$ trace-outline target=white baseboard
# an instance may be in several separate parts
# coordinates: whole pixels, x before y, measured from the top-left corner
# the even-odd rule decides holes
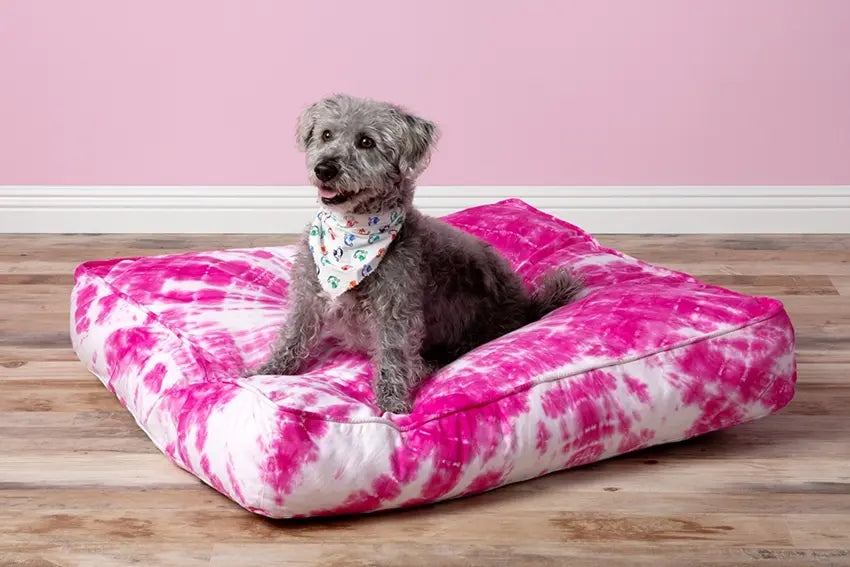
[[[439,216],[471,206],[516,197],[594,233],[850,233],[850,186],[686,186],[674,187],[630,186],[548,187],[467,186],[463,187],[420,187],[415,202],[424,213]],[[0,233],[291,233],[301,231],[317,206],[313,187],[223,186],[0,186]]]

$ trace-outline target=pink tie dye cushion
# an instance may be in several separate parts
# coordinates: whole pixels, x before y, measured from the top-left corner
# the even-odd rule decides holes
[[[371,391],[372,367],[363,355],[343,351],[326,341],[303,375],[241,378],[242,369],[259,364],[288,310],[287,287],[293,247],[276,247],[89,262],[77,268],[71,315],[71,333],[76,354],[133,415],[141,428],[170,459],[249,510],[272,518],[355,513],[409,506],[475,493],[658,444],[679,440],[766,416],[787,404],[793,396],[796,377],[793,328],[779,301],[741,295],[603,248],[586,233],[518,201],[510,200],[446,216],[447,221],[494,244],[531,286],[550,266],[570,265],[589,286],[583,299],[515,332],[480,347],[435,374],[420,389],[411,415],[380,414]]]

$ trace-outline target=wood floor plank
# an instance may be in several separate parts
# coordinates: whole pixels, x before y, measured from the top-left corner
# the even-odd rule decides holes
[[[0,489],[8,511],[16,511],[23,513],[32,510],[39,510],[45,514],[73,510],[84,512],[88,510],[133,510],[162,512],[172,510],[219,512],[225,514],[241,513],[238,508],[234,508],[232,501],[201,483],[173,486],[158,486],[154,484],[139,486],[95,486],[52,487],[33,483],[28,486],[22,485],[14,486],[8,485]],[[816,509],[827,511],[833,508],[824,501],[822,507]],[[782,507],[781,512],[793,511]]]
[[[18,273],[14,274],[4,274],[0,275],[0,286],[4,286],[2,291],[5,292],[7,288],[5,286],[28,286],[28,289],[56,289],[54,288],[69,289],[72,287],[74,279],[72,274],[35,274]]]
[[[778,414],[680,443],[665,445],[466,498],[422,508],[357,517],[274,523],[251,514],[171,463],[150,441],[115,397],[79,362],[70,347],[67,312],[74,267],[86,260],[230,248],[285,245],[294,239],[285,235],[0,235],[0,566],[251,565],[394,566],[635,565],[850,565],[850,240],[850,236],[771,235],[599,236],[601,242],[641,259],[694,274],[704,281],[754,295],[777,297],[785,304],[797,332],[798,378],[796,398]]]
[[[829,296],[777,296],[782,302],[795,324],[804,325],[850,325],[850,298],[837,295]]]
[[[771,251],[822,252],[834,252],[840,254],[850,253],[850,235],[808,235],[786,234],[756,235],[701,234],[687,235],[609,235],[601,234],[596,237],[602,244],[619,250],[642,255],[654,253],[675,255],[679,251],[683,254],[692,254],[700,251],[704,254],[725,255],[729,252],[754,250]]]
[[[841,389],[847,387],[850,382],[850,363],[834,363],[819,361],[808,362],[806,361],[798,361],[798,382],[803,384],[828,385]]]
[[[665,541],[671,544],[698,544],[709,547],[735,545],[791,546],[791,537],[784,518],[770,515],[694,514],[659,515],[594,512],[560,512],[543,516],[536,511],[531,513],[517,512],[511,517],[479,512],[480,522],[469,522],[465,512],[447,507],[438,513],[420,510],[323,522],[325,529],[318,529],[314,522],[300,523],[259,522],[245,513],[234,513],[169,510],[143,519],[133,517],[123,510],[67,510],[60,513],[34,511],[24,515],[0,511],[0,524],[5,525],[7,537],[20,544],[37,546],[47,532],[52,535],[52,543],[98,543],[107,537],[119,544],[141,537],[155,539],[164,543],[196,545],[211,541],[224,543],[317,542],[325,541],[328,528],[332,528],[334,541],[340,543],[358,543],[364,541],[426,543],[430,541],[465,544],[492,538],[504,544],[520,544],[531,541],[542,543],[632,543]],[[193,525],[192,531],[175,529],[178,525]],[[222,522],[229,524],[228,529],[222,529]]]
[[[88,486],[94,485],[106,487],[119,486],[194,486],[200,482],[193,476],[176,467],[159,453],[144,454],[103,452],[55,452],[41,454],[7,454],[0,462],[0,482],[5,486]]]
[[[279,235],[158,235],[152,236],[111,234],[109,235],[41,235],[30,239],[14,235],[2,235],[3,244],[0,248],[0,263],[16,263],[23,265],[34,260],[65,260],[76,263],[92,260],[170,254],[177,254],[189,251],[198,251],[288,245],[296,241],[296,236],[283,234]],[[44,274],[49,272],[34,271],[34,273]]]
[[[56,349],[56,359],[39,360],[26,351],[17,352],[18,358],[5,358],[0,350],[0,382],[26,381],[33,380],[57,383],[67,381],[78,383],[99,383],[89,372],[70,349]],[[8,351],[6,357],[14,353]],[[42,349],[48,352],[55,349]]]
[[[64,545],[29,553],[7,554],[0,565],[20,567],[52,567],[70,565],[77,567],[123,567],[142,564],[148,567],[199,566],[230,567],[245,564],[248,557],[252,567],[300,567],[318,565],[325,567],[435,567],[553,567],[644,566],[679,567],[692,564],[711,566],[766,565],[773,567],[798,567],[847,565],[849,551],[840,549],[810,549],[775,546],[767,547],[705,548],[684,546],[638,545],[622,546],[600,545],[572,545],[529,543],[519,545],[449,544],[376,543],[342,544],[329,542],[320,544],[310,543],[207,544],[196,546],[132,543],[116,548],[104,544],[97,552],[86,546]]]
[[[307,543],[289,544],[214,544],[211,566],[228,567],[238,564],[240,557],[250,556],[255,567],[277,567],[285,557],[288,566],[299,567],[317,565],[332,567],[395,567],[402,565],[409,567],[516,567],[540,567],[657,566],[705,565],[710,566],[769,565],[773,567],[799,567],[831,565],[844,565],[850,555],[846,549],[808,549],[777,546],[716,548],[684,545],[620,544],[575,544],[565,545],[531,542],[509,545],[455,544],[447,545],[440,542],[425,544],[362,543],[356,545],[331,543],[320,544]]]
[[[204,567],[210,564],[212,552],[212,543],[206,543],[188,546],[179,544],[164,545],[157,543],[140,543],[132,542],[117,547],[105,542],[94,547],[79,545],[57,544],[41,546],[35,549],[29,548],[23,552],[16,551],[0,552],[0,567],[56,567],[60,566],[87,567],[122,567],[142,565],[146,567]]]
[[[751,258],[722,260],[672,259],[668,261],[648,258],[640,258],[673,270],[693,274],[698,272],[705,274],[747,275],[758,276],[767,275],[804,276],[814,274],[845,277],[850,276],[850,261],[846,260],[835,262],[827,259],[806,261],[780,260],[769,262],[759,260],[757,255]]]
[[[57,412],[118,411],[117,399],[95,377],[89,376],[81,380],[25,380],[5,381],[0,378],[0,413],[19,412]]]
[[[37,362],[80,362],[70,347],[70,338],[66,341],[62,338],[68,336],[67,332],[56,331],[56,332],[41,333],[41,335],[47,337],[50,342],[43,344],[37,342],[23,346],[0,343],[0,368],[13,368],[22,364]],[[4,331],[0,329],[0,336]],[[9,339],[9,343],[15,342]],[[7,337],[11,336],[10,332]]]
[[[32,312],[45,311],[65,314],[67,316],[70,302],[71,286],[46,284],[30,286],[22,283],[22,285],[8,285],[0,286],[0,291],[4,296],[4,313],[25,315]]]
[[[850,276],[845,276],[843,277],[832,277],[831,281],[833,285],[841,296],[850,296]]]
[[[748,515],[754,513],[752,494],[745,492],[716,492],[712,498],[696,497],[690,492],[655,492],[650,499],[641,490],[627,490],[613,487],[567,488],[568,480],[564,475],[553,474],[537,481],[516,484],[477,496],[441,504],[438,508],[462,513],[511,514],[515,512],[585,512],[589,510],[600,510],[610,513],[648,514],[661,516],[678,514],[684,510],[698,514],[726,513]],[[79,512],[107,509],[150,511],[186,510],[216,511],[225,515],[240,512],[230,500],[202,484],[173,486],[85,486],[55,487],[43,485],[7,485],[0,489],[7,509],[24,513],[35,509],[47,513],[75,510]],[[771,492],[759,491],[759,514],[794,514],[804,510],[808,513],[836,517],[839,522],[844,521],[850,504],[850,493],[840,493],[823,486],[821,490]],[[409,511],[414,517],[417,511]]]
[[[771,297],[791,295],[813,296],[830,295],[839,295],[832,278],[822,275],[766,275],[762,276],[719,274],[705,274],[695,273],[694,276],[701,281],[734,290],[745,294]]]
[[[30,347],[37,348],[70,348],[69,325],[69,318],[67,314],[55,313],[43,313],[12,317],[0,315],[0,347],[10,347],[17,349]]]
[[[850,549],[850,522],[844,521],[830,521],[829,517],[811,513],[807,511],[800,511],[802,513],[785,515],[785,520],[790,532],[793,544],[799,546],[819,548],[841,548]]]
[[[76,437],[50,437],[42,436],[35,440],[28,437],[0,436],[0,460],[8,455],[39,455],[48,452],[54,453],[75,452],[90,454],[96,454],[100,452],[146,454],[159,454],[159,451],[144,434],[134,436],[102,436],[80,435]]]
[[[136,437],[140,432],[132,417],[116,403],[112,412],[83,412],[33,411],[0,413],[0,438],[37,440],[47,438],[54,440],[82,438],[88,437],[99,438],[111,437],[118,438]]]

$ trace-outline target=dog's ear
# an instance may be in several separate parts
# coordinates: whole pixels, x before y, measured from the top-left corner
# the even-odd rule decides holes
[[[401,116],[403,124],[403,131],[399,154],[399,170],[405,177],[415,177],[427,167],[432,149],[436,143],[439,136],[438,127],[432,122],[402,111]]]
[[[340,107],[344,102],[346,98],[344,95],[334,94],[311,105],[303,111],[298,119],[296,129],[296,139],[298,146],[301,151],[305,151],[313,139],[315,123],[323,112],[338,111]]]
[[[313,131],[319,108],[321,101],[311,105],[302,112],[297,121],[296,132],[296,140],[298,147],[301,151],[305,151],[311,142],[313,135]]]

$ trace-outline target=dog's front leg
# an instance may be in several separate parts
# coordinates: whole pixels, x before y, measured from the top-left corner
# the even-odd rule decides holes
[[[319,306],[309,300],[294,304],[290,317],[281,328],[269,359],[253,373],[261,375],[291,375],[296,373],[301,362],[308,357],[311,348],[314,344],[319,333],[321,318],[319,312]]]
[[[412,392],[426,373],[426,366],[421,355],[425,331],[421,294],[415,286],[394,286],[392,292],[380,294],[380,300],[373,303],[373,308],[377,321],[377,347],[373,357],[376,374],[374,384],[374,388],[377,404],[381,410],[396,413],[408,413],[412,406]]]
[[[376,373],[374,388],[377,404],[381,410],[396,413],[408,413],[412,406],[412,391],[424,376],[426,368],[421,356],[421,333],[418,328],[421,324],[421,314],[409,317],[395,318],[380,324],[380,343],[375,361]]]
[[[291,375],[296,373],[301,363],[310,353],[311,349],[317,342],[322,326],[322,317],[325,305],[320,296],[320,290],[312,270],[312,258],[301,256],[294,267],[290,290],[292,307],[287,321],[282,325],[272,350],[270,359],[252,373],[262,375]]]

